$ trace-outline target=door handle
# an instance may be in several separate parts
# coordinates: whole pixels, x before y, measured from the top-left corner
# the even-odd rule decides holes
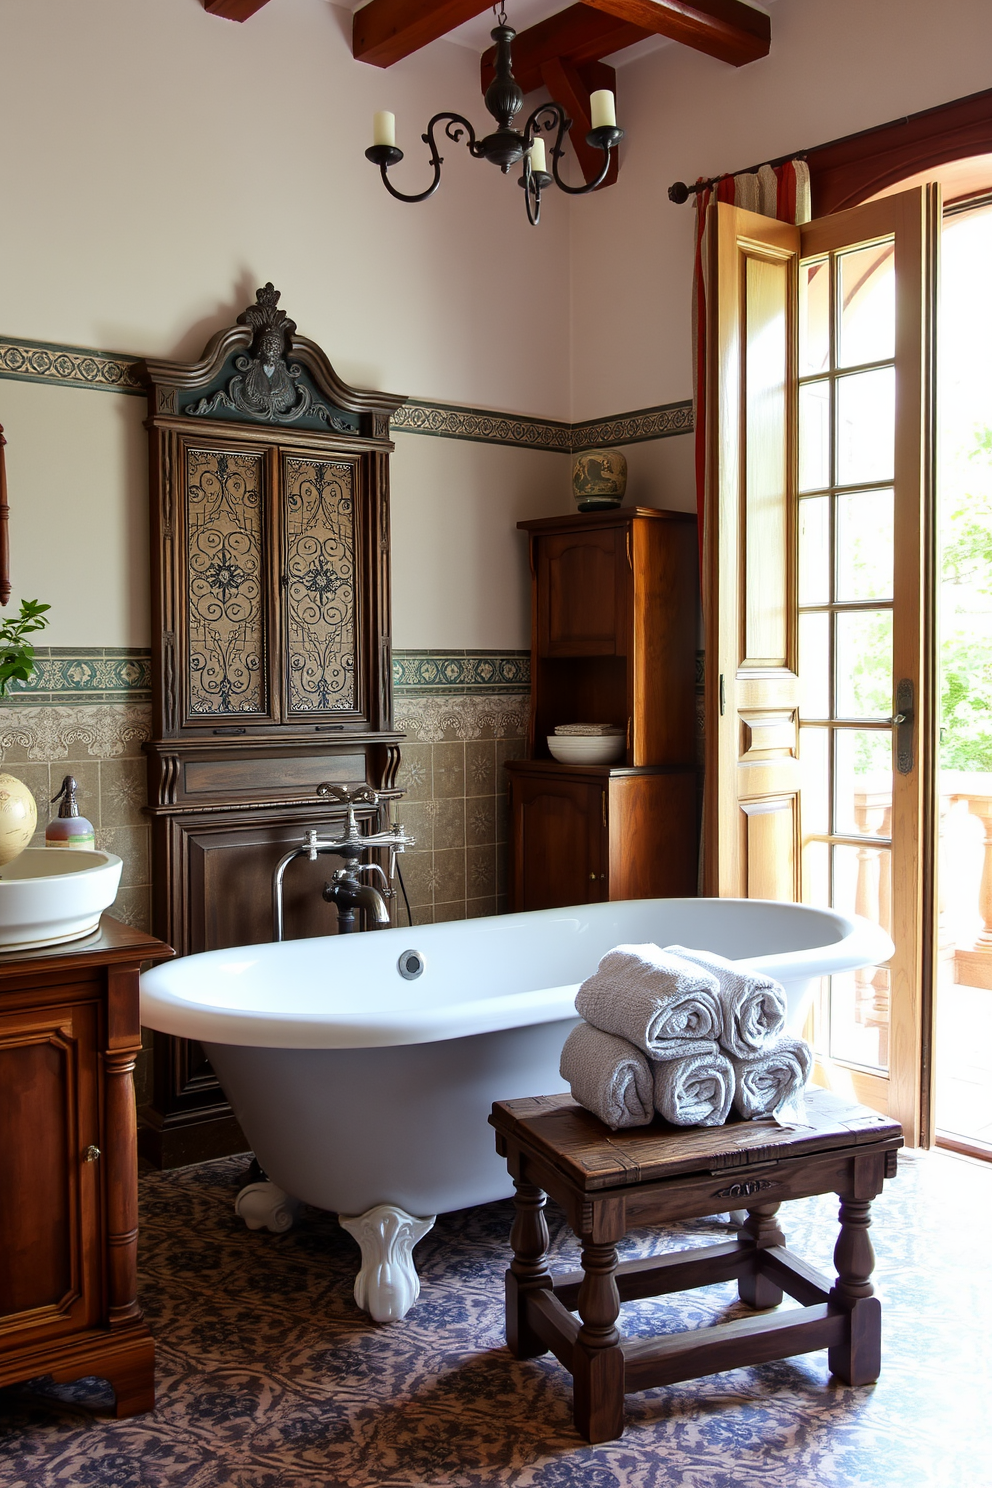
[[[914,695],[914,686],[911,679],[900,679],[896,686],[895,712],[889,722],[896,728],[896,768],[899,774],[907,774],[912,771],[914,764],[914,726],[915,722]]]

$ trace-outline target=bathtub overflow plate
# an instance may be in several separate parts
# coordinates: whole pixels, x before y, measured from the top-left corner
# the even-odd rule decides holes
[[[403,952],[398,960],[397,966],[400,974],[404,979],[411,980],[418,978],[423,972],[425,967],[425,960],[422,954],[416,950],[410,949]]]

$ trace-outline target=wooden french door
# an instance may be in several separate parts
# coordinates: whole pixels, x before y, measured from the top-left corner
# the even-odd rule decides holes
[[[708,426],[710,441],[704,585],[707,663],[707,794],[704,856],[707,893],[808,901],[866,914],[890,931],[896,950],[889,964],[826,980],[816,1005],[813,1032],[820,1082],[841,1087],[900,1120],[913,1144],[930,1140],[931,845],[933,742],[931,577],[931,419],[935,251],[940,202],[933,188],[918,188],[797,228],[721,204],[711,209]]]

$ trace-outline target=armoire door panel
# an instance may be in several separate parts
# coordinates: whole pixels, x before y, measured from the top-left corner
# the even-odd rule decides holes
[[[0,1208],[0,1353],[4,1338],[27,1328],[49,1337],[78,1328],[97,1316],[100,1304],[99,1279],[92,1248],[83,1241],[95,1225],[98,1177],[83,1160],[84,1149],[99,1137],[95,1083],[98,1021],[93,1003],[7,1013],[0,1020]]]
[[[281,577],[285,595],[288,650],[286,716],[360,712],[358,649],[360,587],[357,582],[356,486],[359,472],[354,461],[283,455],[284,571]]]
[[[265,453],[260,450],[223,448],[205,445],[184,445],[186,513],[186,611],[188,628],[187,713],[190,721],[228,716],[266,718],[270,713],[267,622],[268,556],[266,537],[269,500]]]

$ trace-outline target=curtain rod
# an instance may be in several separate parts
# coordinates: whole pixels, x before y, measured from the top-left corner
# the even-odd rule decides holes
[[[944,112],[951,105],[943,104],[905,116],[824,143],[808,149],[795,151],[767,162],[763,162],[740,171],[728,172],[714,178],[704,179],[692,185],[680,181],[672,184],[668,190],[669,199],[676,204],[684,204],[691,195],[716,185],[721,181],[738,174],[755,173],[765,164],[775,167],[794,159],[806,159],[825,150],[894,128],[907,125],[923,118]],[[982,90],[952,102],[957,106],[983,97],[988,98],[992,95],[992,90]]]

